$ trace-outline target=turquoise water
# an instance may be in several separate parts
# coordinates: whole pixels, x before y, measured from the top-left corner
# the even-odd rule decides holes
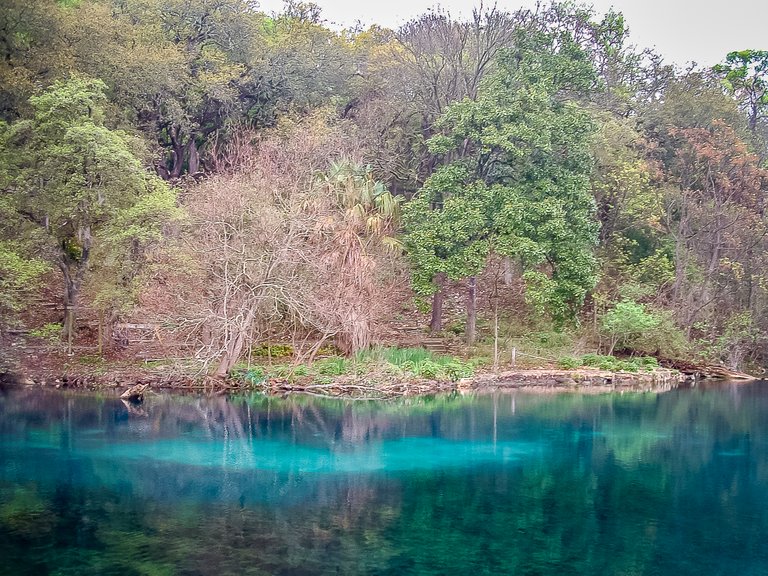
[[[768,382],[678,390],[662,394],[554,395],[505,394],[443,397],[384,403],[332,401],[313,399],[150,397],[138,411],[115,398],[30,390],[0,392],[0,574],[293,575],[333,574],[706,575],[768,575]]]

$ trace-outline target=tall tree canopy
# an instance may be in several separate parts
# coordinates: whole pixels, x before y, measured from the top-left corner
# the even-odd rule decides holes
[[[63,274],[65,315],[64,330],[71,345],[80,290],[91,263],[91,254],[96,247],[107,242],[128,244],[130,253],[138,253],[142,244],[156,237],[162,222],[175,212],[175,198],[170,189],[142,167],[140,142],[123,132],[104,126],[105,86],[101,81],[75,77],[66,82],[58,82],[45,92],[29,100],[35,116],[20,120],[8,127],[4,135],[6,168],[8,176],[4,199],[19,223],[18,232],[27,236],[37,252],[57,266]]]
[[[440,273],[454,279],[474,276],[482,270],[490,253],[518,259],[524,267],[529,298],[560,321],[574,314],[595,279],[593,251],[597,228],[589,185],[591,162],[589,145],[592,123],[588,113],[567,98],[591,82],[593,70],[581,51],[565,38],[556,54],[541,49],[552,44],[554,38],[542,35],[534,41],[521,41],[518,50],[506,52],[499,61],[499,68],[476,101],[467,99],[449,107],[436,124],[443,132],[430,140],[430,148],[446,160],[406,209],[407,241],[413,263],[415,287],[422,293],[431,293],[439,288],[434,282]]]

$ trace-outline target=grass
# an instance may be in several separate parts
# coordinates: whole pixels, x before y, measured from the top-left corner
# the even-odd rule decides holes
[[[237,366],[233,372],[234,377],[252,385],[260,385],[272,378],[294,381],[300,378],[311,378],[313,382],[325,384],[331,383],[335,377],[354,375],[386,375],[398,377],[456,381],[472,375],[479,362],[468,362],[452,356],[435,354],[423,348],[389,348],[379,347],[358,353],[353,359],[337,356],[319,359],[310,365],[298,364],[253,365],[249,367],[243,364]]]
[[[472,375],[477,364],[472,362],[467,362],[452,356],[435,354],[423,348],[376,348],[360,353],[356,356],[356,362],[372,367],[379,367],[387,371],[420,378],[455,381]]]
[[[604,370],[617,372],[620,371],[637,373],[642,371],[650,372],[659,366],[656,358],[652,357],[639,357],[628,359],[620,359],[613,356],[609,356],[597,354],[586,354],[579,357],[565,356],[558,359],[557,363],[560,368],[565,369],[574,369],[582,367],[592,367]]]

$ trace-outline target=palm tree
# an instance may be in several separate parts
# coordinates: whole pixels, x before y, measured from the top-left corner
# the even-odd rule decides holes
[[[336,339],[336,346],[344,352],[350,354],[369,347],[373,331],[370,319],[370,304],[375,291],[375,264],[374,253],[379,250],[396,251],[402,247],[394,235],[399,219],[401,198],[392,195],[381,181],[376,180],[370,167],[364,167],[347,160],[332,163],[329,170],[319,178],[318,183],[321,189],[330,195],[332,213],[325,223],[325,229],[334,236],[333,249],[325,255],[325,261],[337,274],[339,285],[336,295],[340,326]]]

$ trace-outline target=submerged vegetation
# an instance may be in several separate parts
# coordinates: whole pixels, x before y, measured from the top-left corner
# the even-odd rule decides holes
[[[171,357],[193,362],[198,372],[256,383],[276,378],[328,379],[367,371],[452,381],[470,375],[481,357],[492,366],[518,361],[636,371],[681,358],[748,371],[768,363],[768,224],[764,208],[768,182],[768,51],[734,51],[713,68],[676,69],[652,51],[632,45],[623,15],[612,10],[601,16],[588,6],[557,2],[533,9],[478,8],[468,20],[457,20],[441,10],[430,11],[394,31],[378,27],[337,31],[326,25],[317,5],[288,1],[283,12],[267,15],[245,0],[8,0],[0,8],[0,234],[0,337],[4,346],[20,337],[40,343],[61,339],[69,353],[156,361]],[[414,350],[429,344],[441,352]]]

